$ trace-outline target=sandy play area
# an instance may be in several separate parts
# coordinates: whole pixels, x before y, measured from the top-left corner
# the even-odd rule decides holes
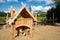
[[[44,25],[43,26],[40,25],[33,27],[32,31],[33,29],[32,34],[32,36],[26,36],[20,35],[20,36],[15,38],[15,40],[60,40],[60,26],[56,26]],[[5,29],[1,29],[0,32],[0,40],[12,40],[11,33],[11,28],[7,28]]]

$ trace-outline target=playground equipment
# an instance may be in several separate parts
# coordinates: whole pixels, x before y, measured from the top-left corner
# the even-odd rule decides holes
[[[17,31],[16,29],[22,28],[23,30],[26,34],[27,35],[32,33],[32,28],[33,22],[36,22],[37,21],[35,17],[34,17],[32,13],[30,13],[28,9],[27,9],[25,4],[23,3],[22,2],[22,7],[19,11],[14,9],[15,8],[10,7],[11,17],[7,22],[10,26],[11,24],[12,32],[12,37],[14,38],[15,35]],[[18,15],[20,15],[24,18],[18,18]],[[26,29],[29,28],[30,29],[28,33]]]

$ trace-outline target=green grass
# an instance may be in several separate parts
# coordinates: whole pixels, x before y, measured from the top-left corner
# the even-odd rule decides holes
[[[1,24],[5,23],[6,18],[4,17],[0,17],[0,24]]]
[[[5,22],[6,18],[4,17],[0,17],[0,23]]]
[[[0,23],[5,23],[6,21],[6,17],[0,17]],[[9,18],[10,18],[10,17],[9,16]]]
[[[37,17],[38,22],[39,21],[44,20],[47,18],[45,17]]]

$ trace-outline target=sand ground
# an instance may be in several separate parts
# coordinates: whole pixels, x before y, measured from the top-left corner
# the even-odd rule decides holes
[[[43,26],[39,25],[34,27],[33,26],[32,35],[33,36],[26,36],[20,35],[20,36],[15,38],[15,40],[60,40],[60,26],[56,26],[44,25]],[[1,29],[0,32],[0,40],[12,40],[11,32],[11,28],[7,28],[5,29]]]

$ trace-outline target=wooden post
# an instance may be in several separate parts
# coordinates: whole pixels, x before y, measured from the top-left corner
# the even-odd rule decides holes
[[[26,3],[25,5],[22,1],[21,3],[23,7],[26,7]]]
[[[50,16],[50,23],[51,25],[51,21],[52,21]]]
[[[54,23],[54,12],[53,14],[53,25]]]
[[[34,16],[37,20],[37,13],[34,13]],[[35,26],[37,26],[37,21],[34,22]]]
[[[15,32],[16,30],[14,24],[14,23],[11,24],[12,32],[12,40],[14,40],[15,36]],[[11,5],[10,9],[11,15],[11,19],[14,18],[14,11]]]
[[[32,30],[33,20],[31,20],[31,24],[30,31],[31,37],[33,33],[32,34]]]
[[[12,6],[10,7],[11,17],[12,19],[14,16],[14,12]]]
[[[7,12],[6,21],[7,23],[8,20],[8,14]]]

